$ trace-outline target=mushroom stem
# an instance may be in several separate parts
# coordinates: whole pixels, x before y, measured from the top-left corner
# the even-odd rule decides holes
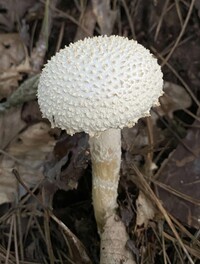
[[[90,147],[92,163],[93,183],[92,191],[94,211],[97,224],[98,230],[101,234],[107,218],[113,214],[117,206],[117,192],[119,179],[119,175],[121,159],[121,133],[120,129],[110,129],[103,132],[97,137],[90,137],[89,144],[90,142]]]

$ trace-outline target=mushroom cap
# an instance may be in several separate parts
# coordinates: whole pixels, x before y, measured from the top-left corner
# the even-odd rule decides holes
[[[149,115],[150,108],[158,104],[158,99],[163,93],[163,75],[157,61],[149,51],[134,40],[118,36],[101,36],[83,39],[61,50],[47,62],[41,74],[38,89],[38,100],[41,111],[44,117],[49,119],[53,127],[57,126],[71,134],[84,131],[92,136],[111,128],[122,128],[126,126],[131,127],[142,117]]]

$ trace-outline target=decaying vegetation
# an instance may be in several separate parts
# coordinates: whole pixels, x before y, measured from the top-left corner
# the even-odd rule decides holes
[[[42,119],[37,103],[36,94],[39,75],[44,63],[62,47],[85,37],[103,34],[116,34],[135,39],[150,50],[158,58],[164,74],[164,86],[165,94],[160,101],[162,106],[152,109],[150,118],[140,120],[137,125],[130,129],[122,129],[122,153],[121,178],[118,192],[119,216],[122,220],[129,235],[127,246],[137,263],[178,263],[198,263],[200,256],[199,228],[200,224],[200,171],[199,167],[200,161],[199,145],[200,139],[199,89],[200,85],[199,71],[200,61],[199,31],[200,25],[200,8],[199,1],[171,0],[103,0],[34,0],[6,1],[0,0],[0,263],[99,263],[99,239],[94,218],[91,200],[91,162],[87,135],[81,133],[71,136],[58,129],[52,129],[47,120]]]

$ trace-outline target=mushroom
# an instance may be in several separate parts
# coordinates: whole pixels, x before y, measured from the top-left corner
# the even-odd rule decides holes
[[[149,115],[150,107],[158,105],[158,99],[163,93],[163,76],[157,61],[149,51],[134,40],[118,36],[99,36],[78,41],[61,50],[47,62],[42,72],[39,83],[38,90],[38,100],[41,111],[44,117],[50,120],[52,127],[58,127],[65,130],[71,135],[78,132],[85,132],[89,134],[89,140],[92,163],[93,184],[92,189],[94,211],[99,233],[101,234],[108,217],[114,213],[117,207],[117,194],[121,157],[121,129],[124,127],[131,127],[141,118]]]

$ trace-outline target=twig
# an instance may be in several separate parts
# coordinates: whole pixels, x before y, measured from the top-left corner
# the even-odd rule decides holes
[[[14,220],[13,224],[14,222],[14,227],[13,231],[15,232],[13,232],[14,238],[15,252],[15,256],[16,264],[19,264],[20,263],[19,260],[18,244],[17,233],[17,226],[16,219],[16,215],[13,215]]]
[[[7,248],[6,255],[5,264],[8,264],[11,246],[12,236],[13,231],[14,219],[14,214],[11,218],[10,229],[9,235]]]
[[[162,66],[164,66],[170,58],[177,46],[184,33],[186,28],[192,12],[195,1],[196,0],[192,0],[190,6],[190,7],[188,11],[187,15],[182,28],[178,37],[174,45],[171,50],[162,63]]]
[[[200,206],[200,200],[198,199],[196,199],[192,197],[180,192],[165,184],[155,180],[152,180],[153,183],[163,189],[173,194],[178,197],[179,197],[184,200],[189,202],[198,206]]]
[[[58,52],[60,48],[63,37],[64,36],[65,22],[62,22],[60,29],[59,35],[56,47],[56,52]]]
[[[90,34],[86,28],[82,25],[72,16],[60,10],[51,4],[50,3],[50,8],[54,11],[61,17],[68,19],[78,26],[82,28],[88,35],[89,37],[90,35]],[[44,0],[40,0],[40,2],[45,3],[45,1]]]
[[[173,131],[175,130],[171,129],[173,128],[169,126],[166,121],[162,118],[161,117],[158,112],[157,113],[154,109],[153,111],[161,118],[161,121],[167,128],[175,137],[185,148],[187,150],[195,157],[197,157],[197,154],[192,150],[194,149],[192,149],[184,142],[183,141],[177,133]]]
[[[128,8],[127,4],[125,0],[121,0],[122,3],[127,17],[131,31],[131,32],[133,39],[136,39],[136,36],[134,26],[131,15],[130,16],[129,7]]]
[[[164,208],[161,203],[152,190],[149,185],[144,178],[144,177],[137,167],[136,167],[134,163],[132,166],[135,172],[139,178],[144,189],[145,189],[145,193],[149,195],[149,197],[153,203],[155,203],[160,212],[162,213],[170,227],[179,244],[183,250],[187,257],[190,263],[191,264],[195,264],[193,261],[179,235],[173,224],[173,223],[169,216],[167,212]]]
[[[168,62],[165,63],[166,65],[172,72],[182,84],[185,88],[188,93],[200,109],[200,103],[192,91],[187,84],[177,72]],[[151,49],[158,57],[159,58],[164,62],[164,60],[163,56],[159,55],[161,54],[157,52],[155,48],[151,47]]]
[[[155,42],[156,41],[161,27],[165,13],[166,13],[167,7],[169,3],[169,0],[166,0],[164,5],[163,8],[160,18],[159,22],[157,26],[156,31],[154,38]]]

